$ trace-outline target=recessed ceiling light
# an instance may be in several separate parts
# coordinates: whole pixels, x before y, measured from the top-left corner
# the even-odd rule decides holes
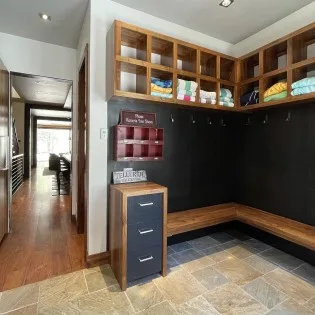
[[[223,0],[220,4],[220,6],[227,8],[228,7],[235,1],[233,0]]]
[[[51,21],[51,16],[48,15],[44,13],[39,13],[40,18],[44,20],[45,21]]]

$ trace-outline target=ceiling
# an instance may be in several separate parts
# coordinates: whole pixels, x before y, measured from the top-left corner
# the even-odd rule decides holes
[[[64,111],[40,109],[31,109],[31,114],[34,116],[38,117],[42,117],[47,118],[47,117],[52,118],[65,118],[71,120],[71,115],[72,117],[71,111]]]
[[[190,1],[184,0],[161,0],[157,1],[153,0],[113,0],[113,1],[152,15],[175,23],[230,43],[235,44],[244,39],[254,34],[297,10],[308,4],[313,3],[313,0],[236,0],[228,9],[218,5],[223,0],[194,0]]]
[[[76,49],[86,9],[88,4],[88,0],[0,0],[0,32],[7,33],[53,44]],[[45,13],[51,16],[51,22],[46,22],[39,18],[39,13]]]
[[[66,104],[68,108],[71,108],[72,100],[72,82],[68,80],[64,80],[45,77],[37,76],[32,76],[20,74],[14,74],[12,77],[12,83],[14,88],[18,94],[26,103],[39,104],[45,104],[62,107]]]

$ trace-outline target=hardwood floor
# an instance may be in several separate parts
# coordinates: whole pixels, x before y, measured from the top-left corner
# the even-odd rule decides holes
[[[39,281],[55,276],[82,269],[85,267],[84,260],[84,235],[77,234],[75,225],[71,223],[70,211],[71,205],[70,196],[52,196],[51,176],[42,176],[43,168],[40,167],[32,171],[32,180],[27,180],[13,198],[12,213],[12,231],[0,245],[0,292],[27,284]]]

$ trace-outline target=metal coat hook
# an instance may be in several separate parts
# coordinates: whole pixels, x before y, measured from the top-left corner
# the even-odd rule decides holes
[[[247,126],[251,126],[252,124],[251,117],[249,116],[247,116],[247,120],[245,124]]]
[[[207,117],[207,121],[208,125],[212,125],[213,124],[210,118],[211,117]]]
[[[268,124],[269,123],[269,119],[268,114],[265,114],[265,117],[263,121],[263,124]]]
[[[175,121],[175,120],[172,114],[171,113],[170,118],[171,123],[174,123]]]
[[[222,127],[226,127],[226,125],[222,117],[221,120],[221,125]]]
[[[291,113],[292,112],[288,111],[287,116],[285,120],[285,122],[291,122]]]
[[[192,124],[195,124],[196,122],[193,115],[192,117],[191,115],[191,120]]]

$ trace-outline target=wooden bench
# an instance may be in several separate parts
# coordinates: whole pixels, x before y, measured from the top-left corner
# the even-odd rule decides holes
[[[303,223],[247,206],[234,203],[227,203],[218,205],[177,212],[168,214],[168,222],[167,226],[168,230],[168,236],[174,235],[207,227],[236,220],[260,229],[297,244],[312,250],[315,250],[315,227]]]

